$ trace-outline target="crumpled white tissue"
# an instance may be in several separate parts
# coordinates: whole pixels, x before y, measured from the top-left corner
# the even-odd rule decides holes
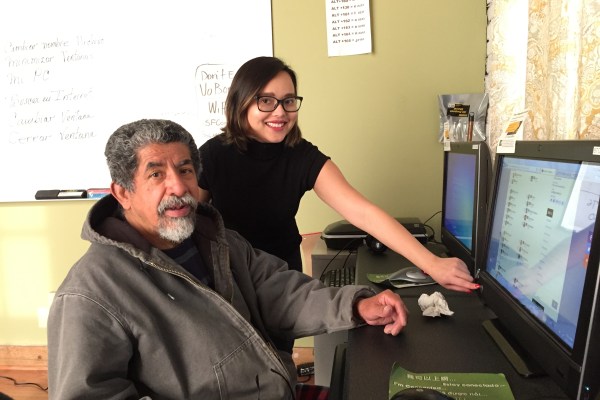
[[[437,317],[442,314],[447,315],[452,315],[455,313],[449,309],[448,304],[443,295],[439,292],[435,292],[430,295],[425,294],[425,293],[420,296],[418,300],[418,304],[423,312],[423,316]]]

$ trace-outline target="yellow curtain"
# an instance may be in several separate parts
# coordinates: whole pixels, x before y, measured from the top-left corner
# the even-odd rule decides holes
[[[600,0],[488,0],[488,39],[485,86],[490,99],[486,131],[490,146],[495,149],[499,138],[514,112],[528,110],[528,117],[524,123],[523,140],[600,139]]]

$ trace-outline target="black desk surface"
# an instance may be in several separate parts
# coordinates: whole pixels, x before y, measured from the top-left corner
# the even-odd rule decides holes
[[[524,378],[518,375],[480,324],[494,315],[481,301],[477,294],[466,294],[447,290],[438,285],[398,290],[410,312],[407,327],[396,337],[384,334],[382,328],[367,326],[349,331],[349,338],[346,354],[344,389],[345,398],[353,400],[388,399],[389,376],[394,362],[399,362],[403,368],[416,373],[437,372],[477,372],[504,373],[510,385],[516,400],[551,399],[567,399],[559,387],[549,377]],[[366,272],[385,273],[397,270],[407,261],[401,256],[389,250],[382,254],[372,254],[360,247],[357,260],[357,283],[367,284]],[[437,290],[444,295],[454,315],[433,318],[423,316],[417,302],[419,296],[423,293],[431,294]]]

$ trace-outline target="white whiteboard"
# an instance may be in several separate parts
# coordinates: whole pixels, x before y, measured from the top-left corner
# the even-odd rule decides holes
[[[172,1],[122,0],[89,1],[81,0],[18,0],[4,3],[0,18],[0,165],[4,171],[0,201],[33,201],[36,190],[107,188],[110,180],[103,152],[107,139],[120,125],[142,118],[164,118],[176,121],[192,133],[199,145],[218,132],[224,122],[223,105],[231,79],[239,66],[252,57],[272,54],[271,0],[176,0]]]

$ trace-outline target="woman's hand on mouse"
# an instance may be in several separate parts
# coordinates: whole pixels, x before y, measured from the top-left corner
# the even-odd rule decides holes
[[[384,325],[384,333],[397,336],[407,323],[408,311],[400,296],[390,290],[386,290],[374,296],[358,300],[355,306],[357,314],[369,325]]]
[[[470,292],[479,289],[479,284],[475,283],[473,278],[464,262],[457,258],[444,258],[436,257],[433,263],[429,265],[426,271],[435,281],[447,289],[463,292]]]

